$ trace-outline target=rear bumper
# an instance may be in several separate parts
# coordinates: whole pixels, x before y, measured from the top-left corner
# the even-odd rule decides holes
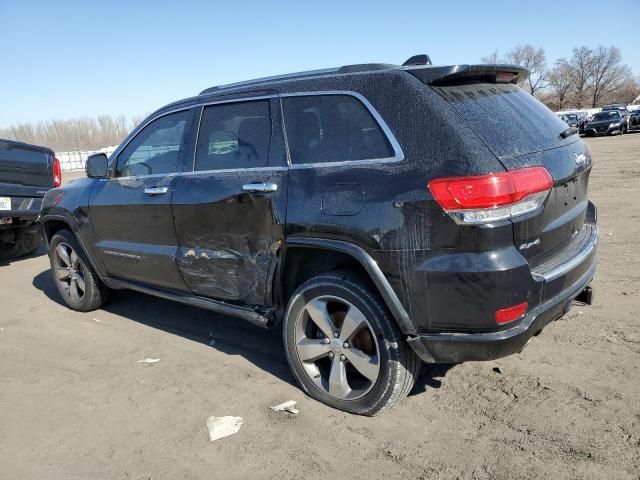
[[[0,217],[9,217],[18,220],[29,220],[33,221],[37,220],[40,214],[40,210],[32,210],[10,211],[0,210]]]
[[[39,217],[43,199],[40,197],[25,197],[6,195],[1,195],[11,197],[11,210],[0,210],[0,218],[5,219],[5,221],[1,222],[2,228],[11,228],[15,226],[22,226],[37,221]],[[11,219],[11,224],[6,221],[7,218]]]
[[[459,363],[467,361],[480,361],[498,359],[521,351],[533,336],[537,335],[546,325],[559,318],[569,311],[575,298],[587,287],[592,280],[595,272],[596,264],[595,255],[590,259],[591,264],[581,277],[568,288],[534,308],[513,328],[497,332],[477,333],[458,333],[426,334],[408,338],[408,343],[423,361],[430,363]]]

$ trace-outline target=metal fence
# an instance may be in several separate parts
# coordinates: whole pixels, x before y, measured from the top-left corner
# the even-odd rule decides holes
[[[60,160],[63,171],[78,170],[84,170],[87,156],[97,153],[105,153],[108,157],[114,152],[117,146],[103,148],[99,150],[85,151],[56,152],[56,157]],[[129,164],[143,163],[146,160],[158,155],[167,153],[171,151],[177,151],[179,148],[179,144],[169,144],[171,145],[153,146],[139,146],[129,159]]]
[[[110,156],[116,148],[115,146],[104,148],[99,150],[85,151],[56,152],[56,157],[60,160],[61,166],[63,171],[78,170],[84,170],[87,156],[97,153],[105,153]]]

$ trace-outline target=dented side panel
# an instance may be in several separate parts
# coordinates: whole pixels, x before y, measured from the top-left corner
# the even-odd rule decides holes
[[[277,97],[271,101],[271,135],[268,159],[256,161],[257,168],[215,170],[186,173],[178,177],[174,186],[173,203],[174,224],[179,247],[176,258],[176,262],[187,287],[196,295],[251,306],[272,306],[271,287],[279,250],[284,241],[287,201],[287,161],[281,122],[279,114],[280,106]],[[275,184],[276,190],[263,192],[245,190],[245,184]]]
[[[187,287],[195,294],[216,299],[257,306],[268,305],[267,293],[270,282],[269,275],[277,258],[277,253],[284,237],[286,182],[286,170],[274,171],[252,171],[196,173],[182,176],[176,182],[173,208],[175,225],[179,246],[176,261]],[[244,183],[268,182],[278,185],[278,191],[271,193],[249,193],[242,190]]]

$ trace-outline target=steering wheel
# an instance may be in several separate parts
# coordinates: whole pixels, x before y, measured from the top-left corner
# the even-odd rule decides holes
[[[229,131],[218,131],[213,133],[209,142],[209,154],[219,155],[235,153],[239,150],[238,140],[235,134]]]

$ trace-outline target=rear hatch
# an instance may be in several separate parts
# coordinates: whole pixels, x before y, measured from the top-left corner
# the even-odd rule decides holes
[[[0,193],[22,195],[34,195],[38,191],[42,191],[42,187],[52,188],[54,184],[53,165],[54,153],[50,149],[7,140],[0,140]]]
[[[562,137],[568,126],[533,96],[511,83],[490,83],[483,79],[474,81],[473,77],[468,77],[451,84],[441,80],[432,86],[452,107],[458,114],[463,122],[481,139],[500,161],[506,170],[537,166],[544,166],[552,176],[554,184],[542,211],[513,219],[514,244],[533,268],[542,264],[561,251],[567,251],[571,243],[578,241],[585,219],[588,203],[587,192],[591,161],[590,153],[577,134]]]

